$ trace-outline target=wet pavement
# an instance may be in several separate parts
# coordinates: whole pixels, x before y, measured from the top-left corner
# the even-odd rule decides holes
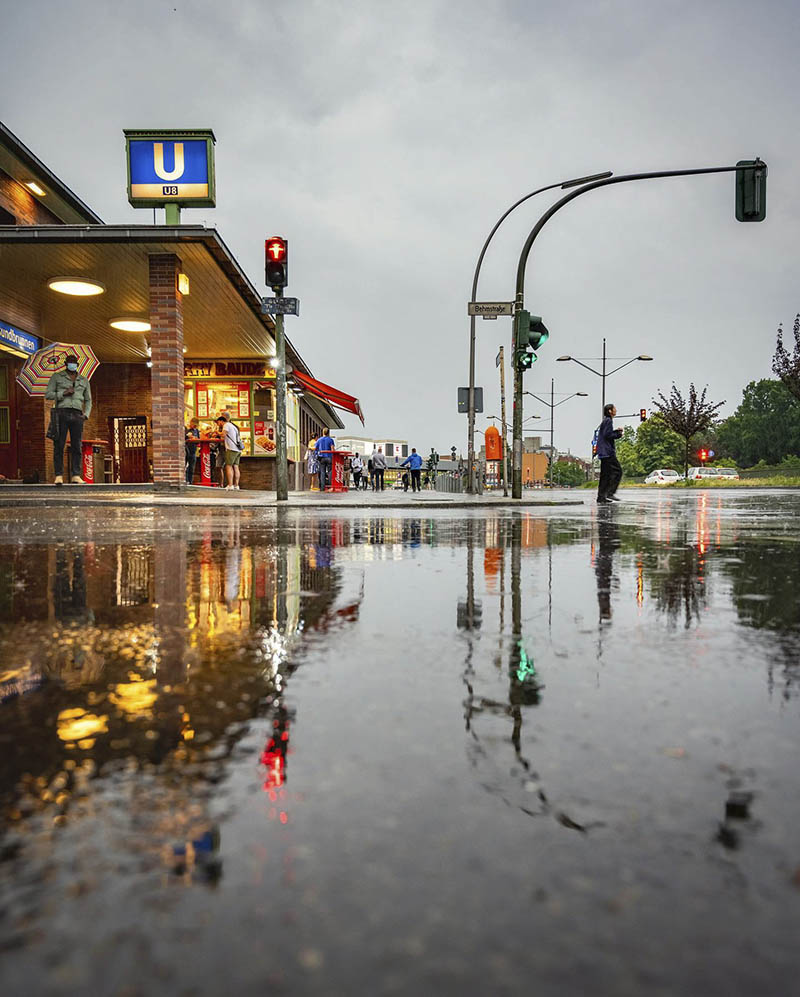
[[[179,995],[231,993],[376,994],[788,994],[796,991],[800,910],[800,599],[800,492],[626,493],[621,505],[534,509],[312,510],[177,508],[0,509],[0,993],[9,994]]]

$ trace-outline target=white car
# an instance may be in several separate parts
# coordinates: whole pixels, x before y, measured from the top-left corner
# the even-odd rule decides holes
[[[687,475],[687,480],[694,480],[716,478],[720,478],[719,470],[714,467],[689,467]]]
[[[740,474],[736,468],[720,467],[716,469],[720,477],[731,480],[740,480]]]
[[[644,484],[669,484],[677,482],[681,477],[678,472],[672,469],[656,469],[649,474],[645,479]]]

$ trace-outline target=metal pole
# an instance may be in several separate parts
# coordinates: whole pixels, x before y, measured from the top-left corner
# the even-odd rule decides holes
[[[550,409],[551,417],[550,440],[550,486],[553,487],[553,468],[555,456],[554,447],[554,381],[551,377],[551,394]]]
[[[276,469],[277,473],[276,489],[278,502],[288,502],[287,434],[286,429],[286,406],[285,402],[286,386],[284,321],[284,314],[278,314],[275,319],[275,337],[277,366],[276,377],[276,416],[277,426]],[[275,297],[283,297],[282,292],[278,290]]]
[[[603,337],[602,368],[602,376],[601,374],[602,382],[602,402],[601,406],[604,417],[605,414],[605,392],[606,370],[606,338]]]
[[[499,347],[500,360],[501,411],[502,433],[503,463],[503,493],[504,497],[508,497],[508,478],[507,455],[507,427],[506,418],[505,385],[504,346]]]
[[[522,373],[515,362],[514,369],[513,433],[512,472],[512,498],[521,500],[522,494],[522,438],[523,392]]]
[[[475,474],[473,469],[475,460],[474,442],[475,422],[475,402],[474,398],[475,384],[475,316],[470,316],[470,344],[468,402],[468,468],[467,489],[468,493],[473,494],[477,492]],[[474,288],[477,281],[477,273],[473,286],[473,300],[475,292]]]

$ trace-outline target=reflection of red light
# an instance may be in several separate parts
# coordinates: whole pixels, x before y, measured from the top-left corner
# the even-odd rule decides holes
[[[267,770],[265,782],[263,787],[265,791],[269,792],[272,800],[274,790],[282,786],[284,781],[285,758],[283,752],[275,746],[274,739],[271,739],[260,760]]]

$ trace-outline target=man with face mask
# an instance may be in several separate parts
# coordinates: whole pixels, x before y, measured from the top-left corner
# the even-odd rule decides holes
[[[91,390],[88,379],[78,373],[78,358],[72,354],[65,357],[65,370],[54,373],[49,380],[44,398],[55,401],[58,432],[53,449],[55,477],[53,482],[57,485],[63,484],[63,457],[67,434],[69,432],[71,455],[71,483],[84,484],[81,476],[82,466],[82,456],[81,447],[84,421],[89,418],[92,406]]]

